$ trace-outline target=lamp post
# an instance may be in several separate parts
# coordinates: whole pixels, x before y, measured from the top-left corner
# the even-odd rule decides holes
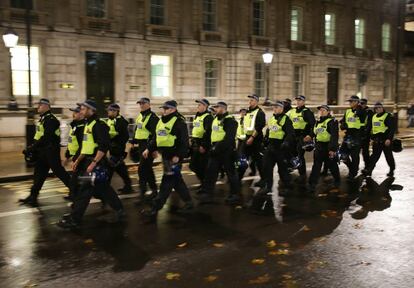
[[[268,50],[270,49],[266,49],[265,53],[262,54],[262,58],[264,63],[265,63],[266,69],[266,92],[265,103],[263,104],[267,105],[269,104],[270,92],[270,66],[272,62],[273,58],[273,54]]]
[[[12,54],[11,49],[15,47],[17,45],[18,39],[19,38],[16,32],[15,32],[9,27],[3,35],[3,39],[5,46],[5,47],[9,49],[10,69],[9,78],[10,92],[10,96],[8,106],[8,110],[18,110],[18,105],[14,96],[13,90],[12,69]]]

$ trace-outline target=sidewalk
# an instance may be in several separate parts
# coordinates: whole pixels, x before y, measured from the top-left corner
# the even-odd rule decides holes
[[[32,178],[33,172],[33,168],[27,168],[23,156],[20,152],[2,152],[0,155],[0,183],[27,180]],[[399,134],[396,136],[403,141],[405,147],[414,147],[414,128],[400,128]],[[131,162],[127,157],[127,166],[132,166],[137,164]],[[65,169],[70,170],[69,165]]]

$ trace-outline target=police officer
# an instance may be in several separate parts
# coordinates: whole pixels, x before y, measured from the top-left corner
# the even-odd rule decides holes
[[[204,178],[205,171],[207,164],[207,154],[210,146],[211,126],[213,119],[212,115],[208,112],[208,108],[210,104],[207,99],[202,99],[194,101],[198,104],[196,114],[193,121],[192,136],[191,146],[192,150],[190,165],[190,169],[194,171],[201,183]]]
[[[158,190],[154,173],[153,168],[154,157],[150,153],[145,159],[143,156],[143,152],[147,149],[150,142],[154,140],[156,133],[156,128],[159,121],[158,117],[151,109],[150,99],[146,97],[143,97],[136,102],[140,107],[140,112],[136,119],[136,129],[133,144],[138,145],[138,149],[140,157],[138,166],[139,188],[142,201],[145,197],[148,185],[152,192],[151,195],[152,198],[156,196]]]
[[[52,169],[53,173],[70,189],[70,176],[63,167],[60,156],[60,122],[50,110],[50,103],[48,99],[42,98],[38,103],[37,101],[38,106],[37,110],[40,115],[40,119],[37,125],[34,137],[34,144],[26,148],[28,151],[32,151],[37,154],[37,158],[34,169],[34,181],[30,191],[30,195],[23,199],[19,199],[19,202],[33,207],[37,207],[38,203],[37,199],[44,182],[48,175],[49,169]]]
[[[284,105],[284,112],[289,118],[289,115],[287,114],[289,114],[292,109],[293,111],[292,104],[292,100],[289,98],[287,98],[283,101]]]
[[[239,110],[239,116],[237,119],[238,126],[237,131],[236,137],[237,139],[237,150],[239,157],[246,156],[243,154],[245,150],[245,146],[246,134],[244,130],[244,120],[248,110],[244,108],[243,108]],[[251,172],[250,172],[249,176],[255,176],[257,171],[256,167],[256,163],[254,161],[250,161],[249,165],[250,169]],[[242,179],[245,169],[243,169],[239,168],[239,180]]]
[[[335,182],[336,188],[340,183],[340,177],[337,159],[336,158],[336,152],[338,148],[338,122],[330,115],[331,108],[327,105],[322,105],[318,107],[319,113],[319,119],[316,123],[312,135],[315,141],[314,161],[309,179],[309,185],[310,191],[314,191],[319,179],[322,166],[325,163],[331,172]]]
[[[112,177],[113,172],[117,172],[124,182],[124,186],[117,191],[127,194],[132,192],[131,180],[129,176],[128,170],[123,159],[125,158],[125,152],[126,144],[129,139],[128,126],[128,122],[120,113],[120,106],[115,103],[109,105],[107,109],[108,117],[107,124],[109,128],[109,133],[111,141],[109,150],[110,154],[111,175]]]
[[[366,111],[362,110],[359,104],[359,97],[353,94],[348,100],[350,108],[346,110],[344,115],[340,122],[340,126],[341,130],[345,130],[345,136],[342,145],[341,149],[349,151],[349,159],[344,163],[348,166],[349,172],[348,177],[348,181],[353,181],[358,174],[360,159],[360,155],[362,135],[363,131],[361,123],[365,122]]]
[[[291,180],[289,174],[287,171],[287,166],[285,160],[286,151],[289,150],[289,143],[292,143],[295,136],[295,132],[290,118],[284,113],[285,109],[284,102],[278,101],[272,104],[273,108],[273,114],[268,123],[268,127],[266,131],[265,144],[266,142],[267,147],[264,159],[264,169],[265,173],[264,178],[265,186],[259,190],[258,194],[266,194],[272,192],[273,182],[273,173],[275,164],[277,164],[281,183],[284,187],[279,188],[289,188]],[[284,195],[284,189],[279,189],[279,194]]]
[[[193,208],[193,203],[188,189],[183,179],[181,172],[181,164],[184,158],[188,156],[189,140],[188,131],[184,117],[177,112],[177,101],[171,100],[166,102],[160,107],[163,111],[162,116],[156,127],[156,134],[149,146],[143,153],[143,157],[147,158],[156,151],[161,151],[164,172],[162,178],[159,192],[156,198],[153,199],[151,211],[144,211],[144,215],[152,217],[156,216],[158,211],[162,209],[173,189],[176,191],[184,202],[184,206],[178,210],[181,212],[190,212]]]
[[[81,104],[81,112],[86,120],[84,129],[81,153],[72,166],[72,171],[78,171],[79,174],[88,174],[94,172],[98,165],[103,169],[108,169],[106,155],[110,147],[110,142],[109,129],[106,123],[97,116],[96,112],[97,106],[93,100],[87,100]],[[125,215],[122,204],[116,193],[110,185],[109,176],[105,181],[96,183],[94,185],[81,185],[75,195],[71,213],[64,216],[57,224],[63,228],[75,228],[79,226],[92,196],[97,196],[102,199],[105,203],[109,204],[116,212],[118,220],[121,220]]]
[[[244,131],[246,135],[246,139],[244,142],[244,155],[249,159],[255,163],[258,168],[259,174],[263,178],[262,148],[263,134],[263,129],[266,124],[266,119],[265,114],[262,109],[258,105],[259,101],[259,97],[254,94],[248,96],[249,100],[249,108],[247,113],[244,119]],[[241,180],[245,172],[242,172],[240,180]]]
[[[228,177],[228,181],[230,184],[230,193],[225,202],[230,205],[240,204],[241,200],[240,189],[240,183],[235,166],[235,141],[237,130],[237,121],[227,111],[227,104],[224,102],[218,102],[215,106],[216,115],[212,124],[211,141],[211,145],[205,179],[202,184],[199,194],[199,199],[201,204],[204,204],[212,202],[217,179],[220,169],[223,168]]]
[[[67,160],[71,159],[74,163],[80,154],[83,137],[83,133],[85,122],[83,116],[80,112],[80,106],[76,106],[78,107],[68,109],[73,112],[72,116],[73,120],[70,124],[70,130],[69,134],[67,150],[65,155]],[[75,171],[73,171],[71,177],[71,184],[72,190],[71,188],[70,192],[75,194],[78,186],[78,173]],[[67,198],[65,196],[65,199],[73,201],[74,197],[74,194],[70,194]]]
[[[385,156],[385,157],[390,169],[387,175],[389,177],[393,177],[395,168],[395,161],[393,156],[392,147],[392,143],[395,131],[395,122],[393,117],[391,113],[385,112],[383,105],[379,102],[377,102],[374,107],[375,113],[372,118],[371,123],[371,137],[373,141],[373,152],[369,160],[369,164],[367,168],[363,170],[363,174],[370,176],[383,151]]]
[[[365,121],[361,123],[361,149],[365,167],[367,167],[369,162],[370,154],[369,147],[370,149],[370,132],[368,127],[372,120],[373,115],[374,113],[368,106],[368,100],[364,98],[360,99],[360,104],[361,108],[366,114]]]
[[[306,162],[304,156],[306,151],[302,148],[304,143],[312,141],[311,135],[315,122],[315,118],[313,112],[305,106],[306,96],[300,95],[295,98],[297,106],[293,109],[287,112],[293,124],[295,132],[295,144],[293,148],[292,152],[294,156],[298,156],[301,164],[298,169],[300,176],[300,180],[303,181],[306,179]]]

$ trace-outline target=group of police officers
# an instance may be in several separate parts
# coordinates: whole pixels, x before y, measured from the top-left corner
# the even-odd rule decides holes
[[[192,211],[194,206],[192,197],[181,173],[182,162],[190,156],[190,168],[202,184],[196,194],[200,205],[214,202],[215,185],[220,173],[225,172],[230,188],[225,202],[230,205],[242,205],[241,181],[250,163],[251,172],[258,171],[260,179],[255,185],[260,188],[255,195],[271,195],[273,188],[274,166],[277,165],[279,177],[278,194],[286,196],[292,187],[292,172],[297,169],[300,176],[295,180],[305,186],[306,195],[313,195],[321,174],[329,170],[334,180],[334,186],[338,187],[341,181],[338,164],[341,159],[349,168],[348,181],[354,181],[358,174],[361,149],[365,165],[362,174],[369,178],[383,151],[390,169],[388,176],[393,178],[395,167],[392,146],[396,125],[391,114],[386,112],[380,102],[375,103],[373,111],[367,107],[367,100],[352,95],[348,100],[349,106],[339,124],[328,105],[317,106],[319,116],[317,121],[314,114],[305,104],[305,96],[296,96],[296,107],[292,108],[290,99],[265,103],[273,107],[273,115],[266,121],[266,114],[259,106],[259,96],[248,95],[249,109],[241,109],[239,117],[235,117],[228,112],[226,103],[221,101],[211,106],[207,99],[196,100],[197,108],[190,137],[184,116],[178,112],[176,100],[166,101],[161,107],[161,117],[152,111],[150,99],[143,97],[137,103],[140,107],[133,139],[129,141],[128,122],[120,113],[120,105],[112,104],[107,107],[108,120],[102,120],[97,114],[97,104],[92,100],[87,100],[72,109],[73,115],[65,160],[61,161],[59,120],[51,113],[49,99],[42,99],[37,103],[40,116],[32,145],[23,152],[35,156],[34,181],[29,196],[18,201],[36,208],[38,195],[50,169],[69,189],[67,200],[72,201],[71,212],[63,216],[58,225],[64,228],[76,228],[81,224],[82,218],[92,197],[100,199],[103,205],[109,205],[116,213],[117,221],[121,221],[125,216],[124,208],[117,194],[110,184],[113,173],[118,173],[124,183],[119,193],[133,193],[131,182],[125,162],[127,142],[131,144],[130,156],[138,162],[138,179],[140,196],[137,204],[150,203],[149,208],[141,212],[154,221],[173,190],[178,194],[184,203],[178,210],[183,213]],[[162,155],[163,175],[158,188],[153,168],[154,159]],[[313,151],[313,167],[307,179],[305,151]],[[72,164],[72,175],[67,174],[63,166],[69,160]],[[339,147],[339,129],[346,131],[344,139]],[[373,151],[370,156],[370,143]]]

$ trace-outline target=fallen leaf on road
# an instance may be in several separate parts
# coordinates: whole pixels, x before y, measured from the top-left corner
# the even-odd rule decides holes
[[[259,259],[253,259],[251,262],[252,264],[259,265],[263,264],[265,261],[265,259],[261,258],[257,258]]]
[[[187,242],[183,242],[183,243],[177,245],[178,248],[183,248],[187,246],[188,245]]]
[[[325,193],[321,193],[316,196],[322,198],[322,197],[326,197],[329,195]]]
[[[242,206],[238,205],[240,206],[235,206],[236,211],[237,210],[241,210],[242,208]]]
[[[249,280],[249,284],[264,284],[269,282],[271,278],[270,278],[269,274],[264,274],[266,275],[260,276],[258,278],[251,280]]]
[[[222,243],[215,243],[212,245],[216,248],[220,248],[224,247],[224,244]]]
[[[304,225],[302,229],[303,231],[307,232],[311,230],[307,225]]]
[[[289,255],[289,250],[287,249],[277,249],[279,250],[275,250],[269,251],[269,255],[273,256],[280,255]]]
[[[86,244],[93,244],[93,239],[88,239],[83,242]]]
[[[289,280],[293,278],[292,277],[290,274],[283,274],[282,276],[285,280]]]
[[[300,287],[296,284],[298,283],[294,280],[283,280],[282,282],[284,287],[287,288],[295,288]]]
[[[153,264],[156,265],[160,265],[162,263],[159,261],[154,261]]]
[[[290,266],[288,262],[284,261],[278,261],[277,263],[282,266]]]
[[[218,276],[214,275],[210,275],[206,277],[203,279],[207,282],[213,282],[217,280],[218,278]]]
[[[291,246],[290,245],[289,243],[280,243],[280,246],[285,247],[283,248],[287,248]]]
[[[352,226],[356,229],[360,229],[364,226],[360,223],[357,223]]]
[[[362,265],[367,266],[372,264],[370,262],[360,261],[360,262],[349,265],[351,266],[355,266]]]
[[[178,273],[166,273],[166,279],[169,280],[180,280],[180,276],[182,276]]]
[[[268,241],[266,245],[267,245],[268,248],[273,248],[278,245],[277,244],[274,240],[270,240],[272,241]]]
[[[333,210],[324,210],[326,211],[322,211],[321,216],[325,218],[330,217],[336,217],[337,215],[337,211]]]
[[[327,263],[323,261],[317,261],[313,260],[315,261],[310,261],[306,267],[308,271],[312,271],[317,268],[321,268],[326,266]]]

